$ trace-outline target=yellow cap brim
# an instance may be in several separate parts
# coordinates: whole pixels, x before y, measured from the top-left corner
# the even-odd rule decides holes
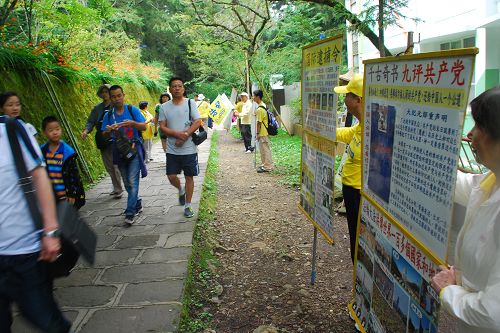
[[[334,87],[334,91],[338,94],[346,94],[350,91],[347,90],[347,86],[336,86],[338,87]]]

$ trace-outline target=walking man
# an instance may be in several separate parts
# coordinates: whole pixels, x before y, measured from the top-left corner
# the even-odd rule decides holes
[[[0,332],[10,333],[12,321],[11,303],[15,302],[19,311],[30,322],[44,332],[52,332],[65,333],[71,329],[71,323],[64,318],[53,297],[52,282],[47,274],[46,263],[55,261],[61,248],[56,214],[55,201],[50,180],[46,171],[38,144],[33,136],[27,134],[26,127],[23,125],[26,136],[31,140],[31,147],[20,144],[26,167],[32,179],[43,225],[43,230],[36,230],[25,195],[19,183],[19,179],[3,119],[0,123],[0,171],[2,178],[0,186]]]
[[[257,104],[256,114],[257,122],[257,126],[256,130],[257,136],[257,140],[259,144],[259,149],[261,153],[261,159],[262,165],[258,167],[257,172],[259,173],[270,172],[273,168],[273,164],[272,155],[270,147],[270,143],[267,130],[268,126],[268,120],[266,104],[262,101],[263,93],[260,89],[253,92],[253,99]]]
[[[125,104],[124,100],[125,96],[122,87],[115,85],[110,88],[110,95],[113,107],[104,118],[102,124],[102,128],[105,136],[111,136],[113,147],[113,162],[118,165],[128,196],[124,223],[127,225],[132,225],[134,221],[134,217],[142,211],[142,202],[138,195],[139,191],[139,177],[144,160],[142,141],[138,132],[146,129],[146,125],[145,120],[139,109],[134,106]],[[125,158],[119,153],[117,143],[123,143],[119,141],[128,141],[130,147],[135,148],[136,154],[131,154],[132,158]],[[124,135],[125,139],[120,140]]]
[[[121,180],[121,176],[117,165],[113,165],[113,156],[111,144],[108,139],[103,136],[101,128],[102,128],[102,123],[105,113],[111,109],[111,102],[109,88],[112,86],[108,84],[103,84],[97,91],[97,96],[103,101],[95,106],[89,115],[86,123],[85,128],[81,134],[81,138],[85,141],[89,133],[91,133],[94,127],[96,128],[95,140],[97,148],[100,150],[102,159],[106,170],[111,178],[113,189],[109,194],[118,199],[122,197],[123,191]]]
[[[241,112],[236,111],[234,112],[240,121],[240,130],[244,143],[246,153],[253,153],[254,149],[251,144],[252,139],[251,126],[251,117],[252,103],[248,96],[247,92],[242,92],[240,95],[242,104],[241,108]]]
[[[189,218],[195,216],[191,204],[194,188],[194,176],[197,176],[199,172],[197,148],[193,142],[191,136],[201,125],[201,120],[194,100],[190,100],[184,97],[185,89],[183,79],[176,77],[172,77],[169,82],[170,91],[173,99],[161,106],[159,118],[161,131],[167,136],[167,159],[166,174],[171,184],[179,190],[179,204],[184,206],[184,216]],[[182,171],[184,172],[185,182],[185,186],[182,188],[178,175]]]

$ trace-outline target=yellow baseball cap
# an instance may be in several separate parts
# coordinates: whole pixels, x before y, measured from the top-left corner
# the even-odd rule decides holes
[[[352,78],[347,85],[343,86],[338,86],[334,88],[334,91],[338,94],[343,94],[352,93],[360,97],[363,97],[363,76],[360,74],[354,74]]]

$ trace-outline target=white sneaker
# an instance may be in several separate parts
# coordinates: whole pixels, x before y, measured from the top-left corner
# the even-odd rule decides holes
[[[246,149],[245,154],[250,154],[253,152],[251,150],[247,150]]]

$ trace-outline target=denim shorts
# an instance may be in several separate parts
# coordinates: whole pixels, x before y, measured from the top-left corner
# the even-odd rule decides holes
[[[198,155],[197,153],[186,155],[177,155],[166,153],[167,158],[166,173],[168,175],[180,174],[182,170],[185,176],[196,176],[199,174]]]

